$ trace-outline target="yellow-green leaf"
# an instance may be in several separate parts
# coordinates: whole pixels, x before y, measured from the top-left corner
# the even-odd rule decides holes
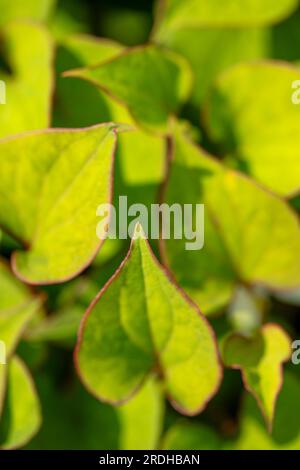
[[[276,400],[282,385],[283,377],[282,363],[287,361],[290,357],[291,353],[291,340],[280,326],[271,323],[263,326],[259,332],[250,339],[234,333],[229,335],[224,341],[223,346],[223,360],[225,365],[234,368],[241,369],[244,384],[247,390],[254,396],[258,403],[265,418],[268,428],[271,430],[275,411]]]
[[[1,180],[0,203],[0,225],[23,242],[26,251],[19,251],[13,255],[13,267],[18,276],[30,283],[47,283],[62,282],[73,277],[87,266],[96,254],[102,242],[96,235],[97,220],[96,209],[102,203],[110,203],[112,195],[112,178],[113,158],[116,141],[116,126],[110,123],[79,130],[52,130],[29,133],[20,137],[5,139],[0,142],[0,166]]]
[[[162,375],[166,392],[174,406],[183,413],[192,415],[200,412],[219,386],[221,373],[214,335],[209,325],[196,308],[170,280],[153,256],[147,243],[139,234],[137,226],[134,241],[128,254],[119,269],[92,303],[82,324],[77,347],[76,358],[77,367],[82,380],[88,389],[101,400],[116,403],[129,399],[140,386],[152,369],[157,369]]]

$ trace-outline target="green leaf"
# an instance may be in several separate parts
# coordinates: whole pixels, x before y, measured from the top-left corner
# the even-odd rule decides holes
[[[271,435],[266,429],[261,414],[254,399],[250,396],[248,396],[242,409],[241,420],[241,427],[239,435],[233,449],[246,450],[298,450],[300,445],[300,425],[299,421],[300,411],[300,403],[299,399],[300,389],[300,382],[298,378],[289,372],[286,372],[282,389],[279,395],[276,410],[273,429]]]
[[[73,277],[87,266],[92,260],[102,243],[96,236],[97,219],[96,212],[98,205],[111,202],[112,184],[111,178],[116,137],[115,125],[110,123],[79,130],[54,130],[29,133],[23,136],[0,141],[0,169],[1,175],[0,210],[0,224],[17,238],[21,239],[27,249],[16,253],[13,258],[13,269],[19,277],[33,284],[62,282]]]
[[[213,429],[205,424],[189,422],[179,421],[168,430],[163,441],[163,449],[168,450],[220,450],[222,446],[222,442],[221,439]]]
[[[7,358],[11,356],[21,336],[29,322],[40,307],[42,299],[34,298],[25,285],[24,285],[14,277],[3,261],[1,261],[0,264],[0,340],[5,343],[6,353]]]
[[[131,48],[112,59],[94,66],[68,71],[63,76],[76,77],[88,80],[127,106],[134,119],[147,129],[164,134],[168,131],[171,116],[177,112],[181,104],[187,99],[191,85],[191,73],[186,61],[176,54],[153,45]]]
[[[22,446],[30,440],[37,431],[41,423],[41,415],[40,406],[31,377],[22,361],[15,356],[10,362],[8,368],[8,380],[5,404],[0,423],[0,449],[12,449]]]
[[[298,4],[297,0],[279,0],[275,2],[272,0],[223,0],[221,5],[219,0],[167,0],[158,10],[157,27],[162,35],[171,30],[177,30],[186,27],[235,27],[242,26],[247,27],[252,26],[272,24],[278,22],[291,14],[297,8]]]
[[[279,325],[269,323],[263,326],[257,335],[251,338],[247,338],[233,333],[226,338],[223,344],[223,360],[225,365],[234,368],[241,369],[244,384],[246,389],[254,396],[258,403],[265,418],[268,429],[272,429],[274,415],[277,396],[282,386],[283,376],[282,363],[289,360],[291,353],[291,340]]]
[[[219,77],[211,95],[208,113],[208,126],[212,137],[229,153],[230,157],[236,158],[240,167],[271,190],[283,196],[288,196],[300,191],[300,169],[298,157],[300,148],[300,134],[299,129],[300,107],[292,103],[292,95],[295,91],[292,87],[293,82],[299,79],[300,69],[289,64],[270,62],[262,62],[250,64],[242,64],[228,70]]]
[[[1,10],[0,24],[5,24],[11,20],[20,19],[29,19],[34,20],[45,21],[54,7],[56,0],[26,0],[26,3],[22,0],[16,0],[12,1],[8,0],[0,0],[0,12]]]
[[[52,87],[53,78],[52,74],[53,44],[47,32],[43,27],[29,23],[14,22],[3,29],[4,39],[4,50],[8,64],[12,71],[10,75],[0,69],[0,79],[6,83],[6,104],[0,106],[0,137],[29,130],[45,128],[49,126],[51,109]]]
[[[186,250],[186,240],[165,240],[163,252],[164,257],[179,283],[203,309],[206,314],[228,303],[237,280],[252,284],[262,284],[272,290],[294,288],[300,285],[300,232],[299,219],[285,202],[259,187],[252,180],[237,172],[226,168],[218,161],[193,144],[179,132],[175,132],[173,147],[173,158],[168,181],[165,190],[164,202],[170,204],[205,204],[205,234],[204,247],[200,250]]]
[[[119,269],[96,298],[89,309],[81,328],[76,353],[77,368],[83,382],[90,391],[101,400],[116,403],[129,399],[140,386],[151,369],[157,368],[162,374],[166,391],[174,406],[183,413],[192,415],[200,412],[219,386],[221,373],[214,336],[208,324],[196,308],[173,284],[154,258],[146,241],[141,237],[138,226],[134,235],[135,239],[127,256]]]

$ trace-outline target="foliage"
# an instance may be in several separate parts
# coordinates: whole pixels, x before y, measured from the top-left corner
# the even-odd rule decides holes
[[[297,0],[223,0],[221,9],[217,0],[159,0],[155,2],[127,1],[123,10],[118,2],[18,1],[0,0],[0,79],[6,84],[6,104],[0,104],[0,256],[0,339],[6,347],[6,364],[0,364],[0,449],[298,449],[300,444],[299,367],[291,362],[292,342],[300,334],[298,317],[300,301],[300,172],[300,106],[292,102],[293,82],[300,80],[299,49],[290,39],[299,35],[300,10]],[[104,240],[107,227],[96,237],[98,205],[118,202],[120,194],[128,197],[128,204],[205,204],[205,238],[202,250],[185,250],[185,240],[146,240],[142,227],[137,223],[131,245],[126,239]]]

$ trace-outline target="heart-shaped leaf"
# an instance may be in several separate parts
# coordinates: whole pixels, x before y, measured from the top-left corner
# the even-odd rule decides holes
[[[8,366],[7,388],[3,411],[0,417],[0,449],[11,449],[20,447],[27,443],[37,431],[41,423],[41,413],[40,406],[33,383],[28,371],[22,361],[18,357],[13,357]]]
[[[221,373],[214,335],[206,320],[202,317],[197,309],[170,280],[153,256],[149,246],[142,236],[137,225],[131,249],[119,269],[96,298],[88,310],[81,327],[76,353],[76,364],[83,382],[90,391],[101,400],[116,403],[126,400],[133,394],[145,379],[151,369],[157,369],[162,374],[166,391],[174,406],[183,413],[192,415],[200,412],[219,386]]]
[[[0,137],[28,130],[47,128],[50,122],[51,102],[53,75],[52,71],[53,45],[47,31],[40,26],[29,23],[14,22],[10,24],[3,30],[4,40],[4,50],[8,64],[11,69],[11,75],[0,70],[0,80],[4,81],[6,90],[6,103],[0,106]]]
[[[300,167],[299,162],[300,140],[300,107],[292,102],[293,83],[299,79],[300,69],[289,64],[285,65],[281,62],[262,62],[250,64],[242,64],[232,68],[221,75],[217,81],[210,98],[208,114],[208,124],[210,132],[213,138],[226,149],[230,157],[236,158],[240,167],[274,192],[284,196],[289,196],[300,191]]]
[[[287,361],[290,357],[291,353],[291,340],[279,325],[273,324],[266,324],[261,329],[258,334],[251,338],[247,338],[234,333],[229,335],[224,341],[223,346],[223,360],[225,365],[234,368],[241,369],[244,384],[246,388],[256,399],[261,409],[266,421],[268,428],[272,430],[276,401],[283,382],[283,378],[282,363]]]
[[[41,304],[41,299],[35,298],[23,284],[14,277],[4,262],[0,261],[0,340],[4,342],[7,358],[9,358],[13,352],[22,334],[28,323],[39,308]]]
[[[134,119],[146,128],[159,133],[167,133],[171,116],[177,112],[181,104],[187,99],[191,85],[191,73],[187,62],[176,54],[153,45],[149,45],[126,50],[109,61],[103,62],[98,65],[66,72],[63,76],[76,77],[88,80],[98,86],[104,91],[113,96],[127,106]]]
[[[0,165],[1,181],[0,204],[0,225],[23,242],[27,250],[15,253],[13,260],[13,269],[19,277],[30,283],[47,283],[62,282],[73,277],[87,266],[92,260],[102,243],[96,236],[97,221],[96,210],[101,203],[110,203],[112,194],[112,178],[113,158],[116,141],[116,126],[110,123],[79,130],[53,130],[36,132],[0,141]]]
[[[252,284],[262,284],[271,289],[295,289],[300,283],[300,227],[298,218],[285,202],[259,187],[247,177],[235,171],[228,169],[215,159],[193,144],[179,131],[175,131],[173,147],[173,159],[167,184],[165,189],[164,202],[170,205],[174,203],[183,204],[196,204],[200,203],[205,205],[205,234],[204,247],[200,250],[186,250],[186,240],[165,240],[163,254],[165,259],[178,282],[202,307],[206,313],[216,309],[227,303],[231,297],[234,286],[238,280]]]
[[[272,24],[279,21],[288,16],[297,8],[298,4],[297,0],[282,0],[275,2],[272,0],[223,0],[221,3],[220,0],[168,0],[163,2],[158,10],[157,27],[161,30],[160,35],[166,34],[166,32],[180,29],[184,27],[209,27],[213,26],[224,27],[252,26]]]

